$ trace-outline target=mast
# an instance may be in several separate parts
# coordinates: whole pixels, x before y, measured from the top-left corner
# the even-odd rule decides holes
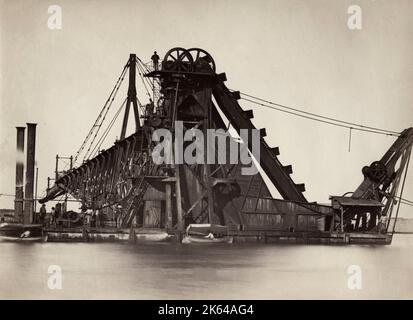
[[[133,105],[134,115],[135,117],[136,133],[140,127],[139,116],[138,106],[137,101],[136,78],[136,54],[130,54],[129,63],[129,84],[126,104],[121,133],[120,140],[122,140],[125,138],[128,121],[130,108],[131,104]]]

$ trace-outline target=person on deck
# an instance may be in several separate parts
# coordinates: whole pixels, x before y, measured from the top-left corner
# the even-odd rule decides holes
[[[96,212],[94,211],[92,211],[90,221],[90,225],[91,227],[96,228],[97,226],[97,221]]]
[[[157,53],[156,51],[155,51],[151,58],[151,59],[153,63],[154,71],[157,71],[158,69],[158,63],[160,58]]]
[[[61,203],[57,203],[59,204],[56,204],[56,206],[54,214],[54,220],[56,225],[60,224],[58,223],[58,219],[63,218],[61,217],[62,213],[62,208]]]
[[[99,228],[100,226],[101,228],[104,227],[104,219],[105,221],[104,217],[105,219],[103,212],[100,210],[98,210],[98,214],[99,213],[97,217],[98,217]]]
[[[41,208],[40,206],[39,215],[39,223],[44,224],[45,222],[45,220],[47,212],[45,204],[42,204]]]
[[[92,227],[92,219],[93,211],[90,209],[86,209],[84,217],[85,217],[84,222],[85,220],[85,225],[88,227]]]
[[[101,211],[97,210],[95,212],[95,225],[96,227],[100,227],[100,212]]]
[[[55,226],[55,209],[53,206],[51,209],[51,213],[50,211],[48,222],[49,226]]]

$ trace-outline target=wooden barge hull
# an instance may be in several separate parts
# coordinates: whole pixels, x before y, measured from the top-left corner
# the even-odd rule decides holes
[[[47,233],[47,241],[50,242],[130,242],[137,243],[163,242],[168,241],[175,235],[169,234],[166,230],[156,229],[129,229],[101,228],[72,228],[68,229],[56,228],[47,228],[45,232]]]
[[[392,241],[392,234],[363,233],[318,232],[297,232],[275,231],[244,231],[232,230],[227,235],[233,239],[232,243],[258,243],[269,244],[273,243],[288,244],[298,244],[349,245],[353,244],[364,245],[390,245]],[[48,242],[126,242],[135,243],[180,242],[184,234],[168,230],[154,230],[124,229],[120,230],[114,229],[92,229],[86,230],[81,228],[73,229],[52,229],[50,228],[45,230]]]

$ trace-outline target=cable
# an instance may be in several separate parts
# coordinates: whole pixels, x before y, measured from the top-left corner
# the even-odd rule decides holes
[[[400,201],[402,204],[406,204],[407,205],[413,206],[413,201],[408,200],[400,197],[399,196],[395,196],[396,200]]]
[[[149,73],[150,71],[150,69],[139,59],[138,58],[138,63],[140,67],[144,74],[145,73]],[[153,87],[153,80],[150,79],[152,78],[144,77],[147,81],[148,82],[150,87]]]
[[[85,148],[93,134],[93,137],[85,154],[82,161],[89,160],[91,156],[96,154],[113,125],[113,121],[110,123],[95,146],[94,143],[102,126],[110,108],[118,92],[126,74],[126,72],[129,66],[129,59],[121,73],[116,83],[104,105],[102,109],[85,139],[81,146],[75,155],[73,163],[76,163],[80,155]],[[136,65],[139,74],[146,90],[148,96],[151,98],[149,91],[145,82],[145,79],[151,88],[152,85],[149,80],[144,78],[142,72],[143,74],[144,67],[142,62],[138,57],[137,59],[140,63]],[[116,119],[119,114],[120,110],[123,106],[123,104],[116,114],[115,117]],[[142,106],[140,102],[139,101],[139,105]],[[148,68],[145,66],[146,70]]]
[[[147,72],[145,73],[151,73],[149,72],[154,71],[147,65],[153,63],[152,61],[147,63],[142,62],[138,57],[138,62],[140,63],[142,68]],[[152,88],[153,87],[155,83],[159,86],[160,86],[160,82],[158,78],[155,77],[151,78],[146,77],[151,84]]]
[[[82,144],[80,148],[77,152],[74,158],[74,164],[75,164],[79,156],[83,150],[87,143],[90,137],[93,133],[94,129],[97,125],[98,122],[103,114],[104,111],[111,98],[111,97],[115,90],[119,82],[124,76],[128,67],[129,60],[128,63],[125,65],[123,70],[109,96],[96,120],[94,124],[90,130],[87,136]]]
[[[408,169],[410,160],[411,152],[411,146],[408,151],[409,151],[407,158],[403,180],[400,193],[400,198],[403,193],[406,180],[407,176]],[[393,226],[392,234],[394,234],[397,220],[399,212],[401,201],[398,202],[398,204],[395,219]]]
[[[127,98],[126,98],[119,108],[110,122],[100,137],[98,141],[92,150],[90,154],[93,159],[100,150],[100,148],[107,136],[119,114],[124,105],[124,104],[127,100]]]
[[[146,77],[143,77],[142,70],[141,71],[140,66],[138,63],[136,66],[138,73],[140,76],[143,84],[145,88],[147,94],[150,99],[152,100],[152,98],[145,82]],[[151,87],[150,83],[149,84]]]
[[[413,201],[403,198],[399,197],[397,197],[398,199],[402,201],[407,202],[413,205]]]
[[[329,121],[319,119],[301,114],[298,113],[285,110],[275,107],[271,106],[258,102],[245,98],[241,98],[244,100],[264,107],[276,110],[282,112],[294,115],[300,117],[327,124],[344,128],[361,131],[366,132],[374,133],[383,135],[392,136],[398,137],[399,136],[398,132],[397,134],[393,133],[387,133],[373,130],[354,127],[349,126],[331,122]]]
[[[73,164],[77,163],[78,158],[85,147],[88,141],[92,135],[94,131],[95,127],[97,127],[99,121],[106,109],[109,102],[110,102],[111,98],[115,91],[120,81],[122,81],[125,75],[127,69],[129,65],[129,60],[128,60],[116,82],[116,83],[111,92],[103,107],[94,123],[92,127],[89,131],[86,137],[81,146],[75,154]]]
[[[122,109],[127,101],[127,98],[126,98],[117,111],[111,121],[106,128],[102,135],[99,139],[97,143],[91,153],[92,157],[95,157],[99,150],[101,146],[105,140],[107,136],[114,124]]]
[[[103,108],[91,129],[88,134],[88,135],[76,155],[74,159],[74,163],[76,163],[78,157],[83,150],[92,134],[95,128],[98,127],[98,132],[105,118],[110,107],[113,102],[115,96],[118,91],[126,73],[129,64],[129,60],[128,62],[124,68],[107,100]],[[92,146],[97,134],[97,131],[87,151],[86,152],[83,160],[85,160],[87,154]],[[99,120],[103,115],[103,118],[100,124],[98,125]],[[109,107],[108,105],[109,102]]]
[[[160,83],[158,79],[152,78],[153,79],[151,82],[151,78],[145,77],[144,78],[143,73],[146,71],[148,73],[151,71],[148,66],[143,63],[140,59],[138,59],[138,63],[140,67],[140,73],[139,73],[142,79],[142,82],[144,79],[152,90],[153,93],[155,89],[155,81],[157,85],[160,86]],[[149,93],[146,85],[144,83],[147,93],[151,100],[155,100],[155,97],[151,97],[150,93]]]
[[[333,118],[320,115],[295,108],[291,107],[281,104],[273,102],[253,96],[242,92],[239,92],[243,95],[256,100],[260,101],[283,108],[294,111],[309,115],[315,117],[344,124],[351,126],[346,128],[351,128],[358,127],[371,130],[378,131],[400,135],[400,133],[395,131],[388,130],[375,127],[367,126],[360,124],[353,123]]]
[[[401,201],[400,203],[404,205],[411,206],[413,207],[413,204],[408,203],[404,202]]]
[[[114,100],[115,99],[117,94],[124,79],[125,74],[124,74],[117,86],[115,91],[114,92],[110,102],[99,125],[91,142],[87,151],[86,152],[83,160],[88,159],[89,159],[91,155],[92,154],[88,152],[90,151],[103,123]],[[125,72],[126,74],[126,69]]]

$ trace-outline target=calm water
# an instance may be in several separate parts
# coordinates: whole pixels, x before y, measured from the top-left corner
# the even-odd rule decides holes
[[[172,299],[176,298],[189,299],[229,299],[348,298],[352,299],[363,298],[413,298],[413,235],[397,235],[392,246],[347,246],[339,247],[315,245],[311,246],[291,245],[256,245],[188,246],[173,244],[156,245],[39,243],[35,244],[0,243],[0,299],[28,298],[35,299]],[[362,268],[362,290],[349,290],[347,286],[347,267],[355,264]],[[63,279],[61,290],[50,290],[47,285],[49,265],[58,265],[62,267]]]

